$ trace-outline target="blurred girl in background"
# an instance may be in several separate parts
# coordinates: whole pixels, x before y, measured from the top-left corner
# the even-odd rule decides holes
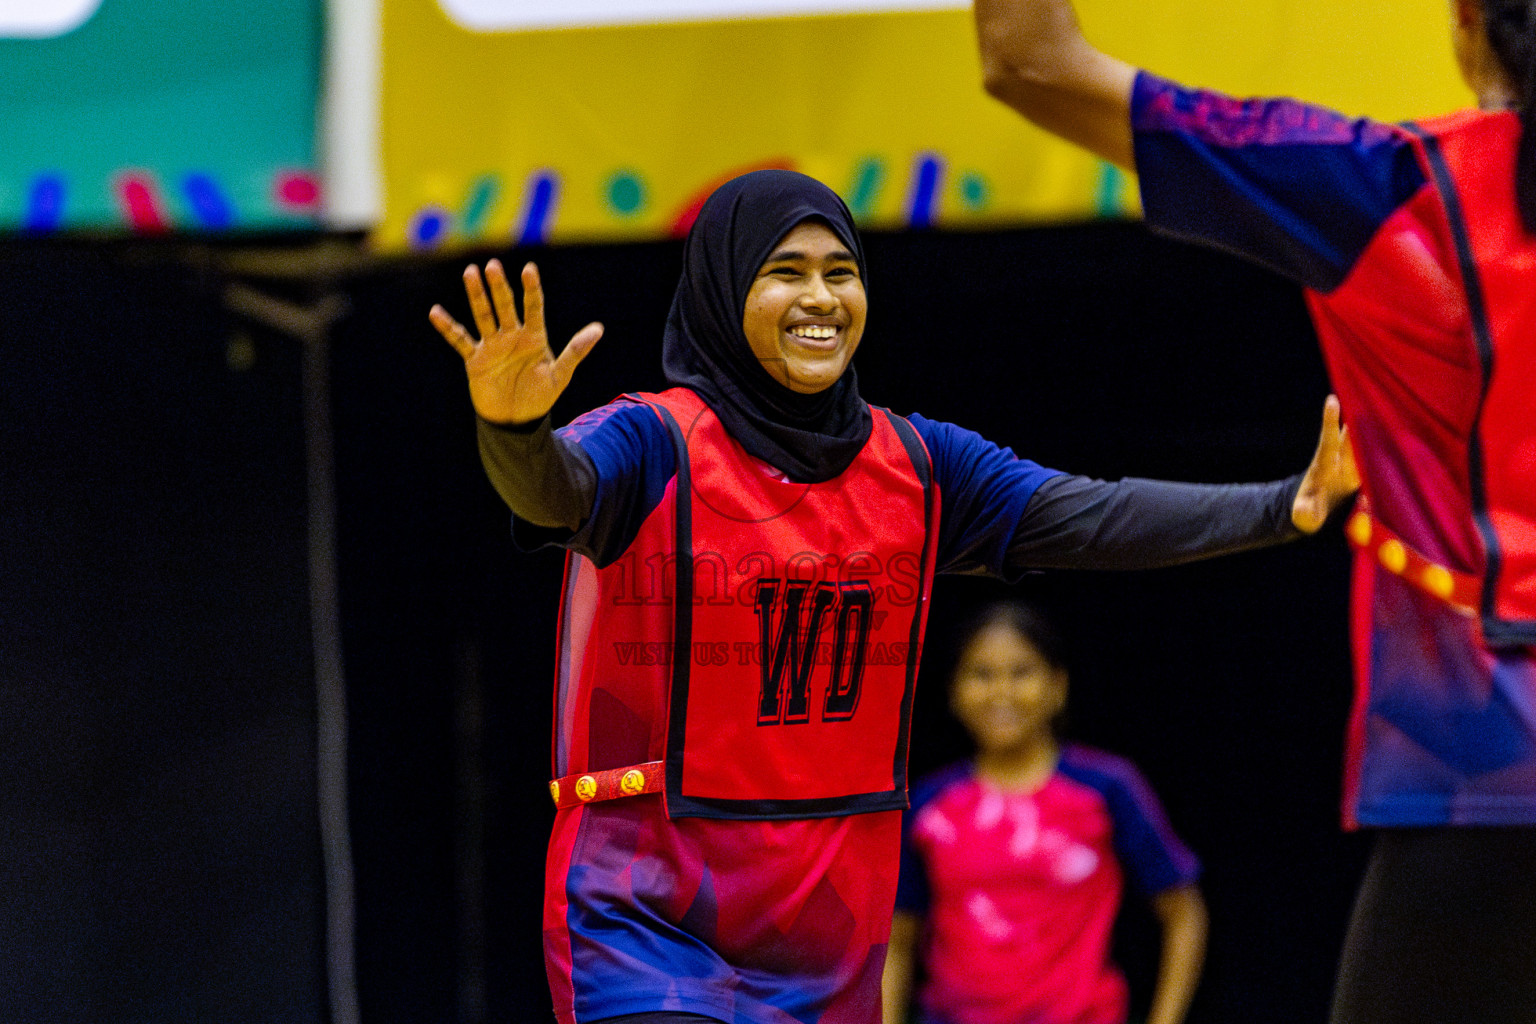
[[[1126,980],[1109,955],[1125,877],[1149,900],[1162,926],[1162,955],[1148,1024],[1178,1024],[1183,1021],[1202,966],[1207,928],[1207,911],[1196,881],[1199,863],[1172,831],[1154,794],[1134,767],[1122,758],[1059,739],[1056,726],[1067,702],[1068,678],[1062,634],[1037,608],[1012,602],[988,606],[963,636],[950,694],[950,709],[975,741],[975,758],[939,772],[915,786],[903,830],[903,854],[895,917],[885,971],[885,1024],[905,1021],[916,967],[922,965],[917,1020],[929,1024],[1124,1024],[1129,1010]]]

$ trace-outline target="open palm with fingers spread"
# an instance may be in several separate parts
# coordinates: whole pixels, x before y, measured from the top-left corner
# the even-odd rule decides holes
[[[485,264],[483,281],[479,267],[472,265],[463,272],[465,287],[479,337],[475,338],[439,304],[429,311],[430,322],[464,360],[473,407],[482,418],[495,423],[527,423],[543,418],[567,386],[577,366],[604,333],[601,323],[590,323],[575,334],[557,358],[550,349],[544,319],[544,298],[536,266],[530,262],[522,269],[524,315],[520,320],[511,286],[501,263],[493,258]]]

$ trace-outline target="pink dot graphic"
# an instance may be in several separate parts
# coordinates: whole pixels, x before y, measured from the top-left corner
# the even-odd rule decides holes
[[[276,179],[275,187],[278,203],[290,208],[305,209],[312,208],[319,203],[321,191],[317,178],[309,171],[287,171],[279,173]]]

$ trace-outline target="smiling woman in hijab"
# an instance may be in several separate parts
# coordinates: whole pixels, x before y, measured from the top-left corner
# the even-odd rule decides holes
[[[850,361],[863,338],[866,304],[864,255],[848,209],[825,185],[790,171],[758,171],[725,183],[705,204],[690,234],[662,348],[668,391],[624,397],[553,432],[546,414],[602,331],[589,324],[555,358],[547,342],[537,270],[523,268],[524,318],[499,262],[464,274],[478,340],[438,306],[429,318],[465,360],[487,473],[512,510],[519,544],[558,544],[569,552],[559,633],[553,794],[558,810],[549,852],[544,923],[546,963],[559,1022],[713,1020],[751,1024],[876,1024],[896,880],[910,710],[931,582],[936,572],[986,573],[1006,580],[1038,568],[1142,569],[1258,547],[1316,530],[1357,483],[1332,399],[1308,473],[1270,484],[1194,485],[1143,480],[1099,481],[1045,469],[956,426],[866,405]]]

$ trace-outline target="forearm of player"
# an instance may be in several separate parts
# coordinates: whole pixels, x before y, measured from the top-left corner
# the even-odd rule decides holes
[[[1162,925],[1161,953],[1157,982],[1147,1024],[1180,1024],[1184,1021],[1203,966],[1208,928],[1208,912],[1199,887],[1191,884],[1160,892],[1153,899],[1154,910]]]
[[[1032,496],[1008,546],[1007,564],[1014,569],[1067,568],[1105,570],[1127,570],[1165,567],[1284,542],[1301,535],[1290,515],[1302,475],[1262,484],[1196,484],[1129,478],[1113,482],[1063,474],[1044,483]]]
[[[1130,120],[1131,96],[1137,69],[1094,48],[1083,35],[1069,0],[975,0],[974,11],[984,86],[987,92],[1039,126],[1126,169],[1134,171],[1134,154]]]
[[[903,1024],[907,1019],[914,973],[917,939],[921,926],[921,917],[898,910],[894,915],[882,983],[882,1024]]]
[[[577,446],[553,434],[548,416],[527,426],[503,426],[476,418],[481,461],[494,488],[517,517],[536,526],[577,530],[591,513],[596,489],[596,475],[589,461]]]

